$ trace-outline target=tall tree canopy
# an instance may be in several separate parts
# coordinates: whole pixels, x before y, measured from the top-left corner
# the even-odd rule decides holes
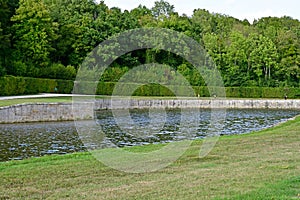
[[[76,71],[88,53],[100,43],[113,35],[132,29],[144,27],[155,27],[171,29],[186,34],[202,44],[214,61],[222,75],[226,86],[299,86],[300,76],[300,24],[299,20],[286,16],[280,18],[276,17],[268,17],[255,20],[252,25],[246,20],[239,20],[224,14],[214,13],[196,7],[192,16],[180,15],[176,12],[175,7],[165,0],[156,1],[151,9],[141,5],[129,11],[114,7],[110,8],[102,1],[98,3],[93,0],[66,0],[62,1],[44,0],[0,0],[0,76],[7,74],[25,76],[72,79],[75,75]],[[169,65],[182,73],[194,85],[204,85],[202,78],[189,63],[179,56],[159,49],[140,49],[122,56],[116,60],[105,74],[104,81],[114,81],[129,69],[140,64],[156,62]]]
[[[50,63],[50,53],[55,50],[52,45],[52,41],[56,40],[57,23],[54,23],[50,15],[50,12],[42,0],[20,0],[20,5],[15,14],[11,19],[14,23],[13,27],[14,35],[15,49],[16,47],[15,56],[21,61],[27,64],[31,71],[35,67],[39,68],[48,66]],[[20,76],[24,73],[20,71]]]
[[[162,16],[168,17],[172,15],[174,13],[174,9],[175,9],[173,5],[172,5],[166,1],[162,0],[158,1],[155,1],[154,4],[155,4],[153,8],[152,6],[152,13],[154,17],[158,18]]]

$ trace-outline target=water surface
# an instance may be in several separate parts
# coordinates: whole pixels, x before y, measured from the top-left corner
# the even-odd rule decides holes
[[[99,130],[103,130],[105,137],[101,139],[101,145],[106,146],[116,146],[120,147],[140,145],[152,143],[163,143],[187,139],[196,139],[205,137],[212,128],[210,123],[211,111],[207,109],[201,110],[198,112],[192,109],[182,111],[179,109],[171,109],[166,111],[165,116],[163,112],[153,110],[150,115],[148,109],[142,110],[135,109],[130,111],[130,121],[126,115],[116,119],[110,110],[97,112],[97,122]],[[85,151],[93,145],[97,148],[100,146],[98,141],[83,144],[81,140],[82,135],[78,134],[74,122],[49,122],[45,123],[30,123],[8,124],[0,124],[0,161],[14,160],[18,160],[34,156],[35,157],[52,154],[63,154],[82,151]],[[235,109],[226,111],[226,119],[222,125],[214,124],[221,128],[217,133],[221,135],[243,134],[267,128],[300,114],[300,111],[286,110],[265,110]]]

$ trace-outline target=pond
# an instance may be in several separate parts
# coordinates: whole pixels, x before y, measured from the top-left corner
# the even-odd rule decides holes
[[[161,124],[161,112],[151,112],[151,119],[148,110],[141,110],[135,109],[130,111],[131,120],[125,117],[118,118],[117,123],[112,112],[108,110],[97,112],[97,122],[99,129],[105,133],[106,137],[102,142],[107,143],[107,146],[116,146],[120,147],[140,145],[152,143],[163,143],[186,139],[185,135],[181,131],[190,129],[197,130],[187,139],[196,139],[205,137],[210,128],[210,123],[211,111],[207,109],[203,109],[196,113],[193,109],[182,111],[179,109],[171,109],[166,111],[166,120],[162,126],[152,126],[152,124]],[[86,151],[90,146],[95,144],[82,143],[76,129],[74,122],[48,122],[46,123],[31,123],[9,124],[0,124],[0,161],[18,160],[30,157],[36,157],[53,154],[63,154],[75,152]],[[233,109],[226,111],[226,119],[221,130],[219,130],[219,135],[243,134],[267,128],[300,114],[300,111],[290,110],[267,110]],[[200,123],[195,126],[180,120],[182,115],[188,116],[189,120],[198,119]],[[132,134],[129,132],[138,132],[141,134]],[[121,122],[122,128],[119,127]]]

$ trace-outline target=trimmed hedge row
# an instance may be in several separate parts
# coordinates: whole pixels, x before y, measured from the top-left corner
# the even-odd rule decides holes
[[[22,95],[27,94],[50,93],[55,92],[69,94],[73,92],[74,82],[70,80],[44,79],[22,77],[6,76],[4,77],[0,77],[0,96]],[[131,83],[123,83],[119,85],[120,95],[124,95],[145,96],[194,96],[209,97],[215,95],[209,93],[208,87],[198,86],[192,86],[193,91],[187,91],[185,86],[171,86],[170,88],[157,84],[140,85]],[[284,98],[285,94],[289,98],[300,98],[300,88],[273,88],[251,87],[225,87],[226,97],[243,98]],[[83,85],[86,87],[80,87],[81,90],[74,90],[75,93],[105,95],[111,95],[114,91],[116,83],[110,82],[99,82],[95,92],[93,88],[96,83],[88,82]],[[212,88],[212,91],[216,91],[221,88]],[[56,87],[58,91],[54,91]],[[132,91],[127,94],[128,91]]]
[[[189,93],[184,86],[174,86],[169,88],[156,84],[144,85],[138,88],[134,84],[123,84],[122,87],[123,91],[134,91],[132,95],[137,96],[191,96],[210,97],[214,95],[214,91],[220,90],[220,88],[211,88],[212,95],[207,87],[199,86],[193,86],[193,94]],[[275,88],[253,87],[225,87],[226,97],[239,98],[284,98],[285,94],[289,98],[293,99],[300,98],[300,88]],[[96,94],[101,95],[111,95],[114,89],[115,83],[102,83],[104,82],[98,84],[98,86]],[[120,94],[126,94],[125,92]],[[133,88],[137,88],[136,90]],[[218,92],[215,93],[218,94]]]
[[[246,98],[283,98],[286,96],[293,99],[300,98],[300,88],[275,88],[257,87],[230,87],[226,88],[226,95],[227,97]]]
[[[73,88],[73,81],[64,80],[46,79],[42,79],[34,78],[22,77],[6,76],[4,77],[0,77],[0,96],[4,96],[21,95],[28,94],[49,93],[55,92],[62,93],[71,93]],[[55,88],[57,88],[57,91],[55,91]]]
[[[173,86],[169,88],[157,84],[153,84],[145,85],[138,87],[134,84],[127,84],[123,83],[121,91],[134,91],[132,95],[137,96],[191,96],[210,97],[218,93],[217,91],[221,88],[211,88],[212,95],[208,88],[203,86],[193,86],[193,95],[188,91],[186,91],[186,87],[182,86]],[[287,94],[287,97],[293,99],[300,98],[300,88],[276,88],[254,87],[225,87],[226,97],[239,98],[284,98]],[[110,95],[114,92],[115,83],[108,83],[100,82],[98,86],[96,93],[98,95]],[[121,92],[121,95],[127,94],[125,92]],[[136,90],[133,88],[137,88]]]

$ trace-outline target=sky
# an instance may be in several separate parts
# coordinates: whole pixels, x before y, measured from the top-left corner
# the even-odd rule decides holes
[[[295,19],[300,19],[300,0],[167,0],[170,4],[175,6],[175,11],[180,14],[186,14],[189,16],[193,15],[193,10],[198,8],[205,9],[211,12],[225,14],[242,20],[247,18],[249,22],[252,23],[254,19],[258,19],[263,17],[274,16],[276,17],[289,16]],[[149,8],[153,7],[155,0],[104,0],[105,4],[111,7],[118,7],[124,10],[130,10],[137,7],[141,4]]]

